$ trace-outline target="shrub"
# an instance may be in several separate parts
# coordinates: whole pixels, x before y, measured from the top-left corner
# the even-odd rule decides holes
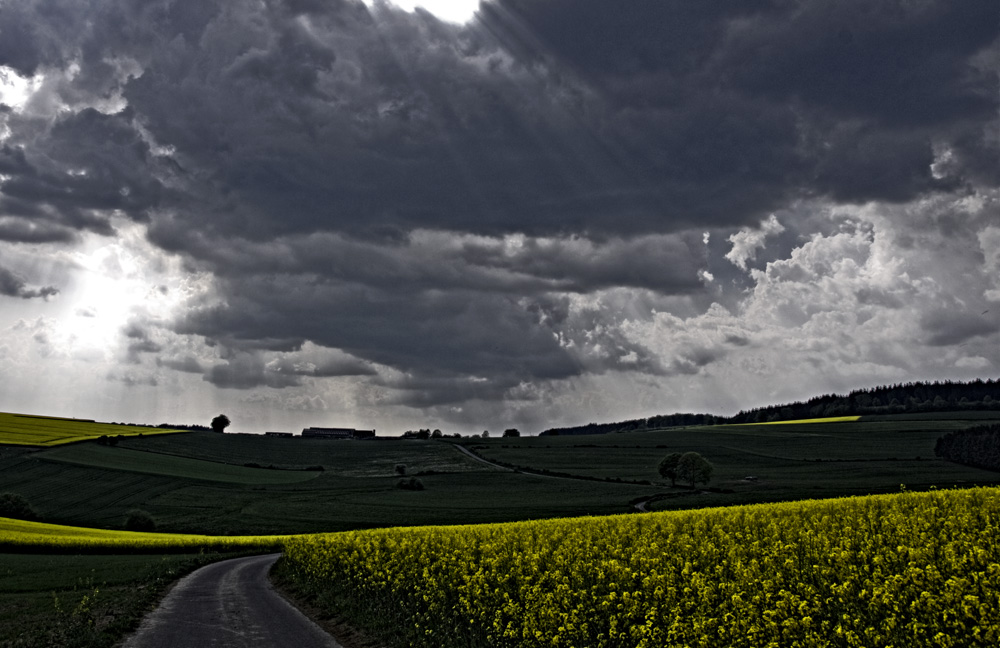
[[[14,493],[6,492],[0,495],[0,517],[28,520],[36,520],[40,518],[30,505],[28,501],[24,496]]]
[[[402,476],[406,474],[406,465],[404,464],[396,464],[394,468],[395,472],[399,475]]]
[[[413,477],[409,479],[402,479],[397,482],[397,488],[403,489],[405,490],[420,491],[424,490],[424,486],[420,479]]]
[[[935,448],[935,455],[950,461],[989,470],[1000,471],[1000,425],[983,425],[961,430],[957,430],[949,432],[938,439]]]
[[[155,521],[149,513],[145,511],[137,509],[128,511],[125,522],[125,528],[130,531],[150,532],[155,530],[156,526]]]

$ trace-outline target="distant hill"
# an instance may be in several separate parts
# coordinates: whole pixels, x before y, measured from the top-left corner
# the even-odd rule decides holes
[[[547,429],[540,434],[547,436],[562,435],[589,435],[693,425],[705,425],[755,423],[828,417],[984,410],[1000,411],[1000,380],[978,380],[967,382],[914,382],[855,390],[845,395],[829,394],[815,397],[804,402],[795,402],[745,410],[731,417],[708,414],[677,413],[610,423],[592,423],[580,426]]]

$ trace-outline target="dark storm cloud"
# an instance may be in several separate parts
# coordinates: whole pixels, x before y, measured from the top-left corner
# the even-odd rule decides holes
[[[248,389],[260,386],[266,386],[280,388],[300,385],[301,381],[300,377],[292,375],[291,376],[267,371],[264,361],[256,354],[236,352],[222,364],[213,366],[204,374],[203,379],[219,387],[234,389]]]
[[[828,110],[846,117],[871,118],[890,128],[908,127],[971,118],[987,118],[995,114],[997,75],[969,67],[968,59],[996,39],[998,33],[996,4],[989,0],[970,0],[963,2],[871,2],[867,0],[822,0],[806,3],[779,2],[730,26],[722,63],[736,83],[753,91]]]
[[[516,273],[554,282],[550,287],[565,291],[584,292],[615,286],[647,288],[668,293],[686,293],[702,287],[696,275],[702,257],[697,253],[699,236],[642,237],[593,241],[578,236],[568,239],[525,239],[513,248],[482,239],[464,243],[461,258],[471,266]]]
[[[752,186],[763,165],[775,174],[761,178],[773,196],[795,190],[816,191],[846,200],[904,200],[936,187],[930,174],[931,126],[941,129],[933,133],[972,158],[990,140],[980,130],[958,134],[969,124],[984,124],[997,114],[997,76],[989,64],[975,65],[975,57],[998,39],[995,3],[981,0],[966,3],[849,1],[697,3],[645,0],[629,3],[629,10],[601,0],[500,0],[483,8],[491,26],[530,55],[561,60],[602,88],[609,99],[650,125],[658,112],[690,122],[670,147],[655,147],[693,170],[703,189],[712,186],[712,169],[740,169],[739,187]],[[668,125],[651,136],[672,131]]]
[[[6,214],[0,220],[0,240],[4,241],[24,243],[70,243],[77,240],[77,232],[73,228],[49,222],[39,222],[33,219],[13,217],[8,209],[12,201],[0,200],[0,214]]]
[[[341,352],[327,349],[308,349],[310,350],[288,354],[267,363],[267,370],[281,374],[319,377],[364,376],[371,376],[376,375],[376,371],[370,364]]]
[[[1000,328],[1000,316],[992,315],[989,308],[985,313],[968,311],[957,308],[937,309],[927,312],[922,316],[920,324],[927,337],[926,342],[933,346],[945,346],[968,342],[978,337],[994,335]]]
[[[531,294],[549,291],[582,292],[617,286],[644,288],[672,294],[693,292],[701,287],[697,272],[702,262],[700,233],[591,240],[582,236],[551,238],[460,236],[445,232],[416,231],[400,242],[362,241],[340,235],[318,233],[302,237],[283,237],[264,242],[230,239],[222,245],[194,230],[166,242],[184,247],[204,260],[217,276],[246,278],[252,275],[305,275],[354,283],[406,294],[429,289],[446,290],[456,289],[490,293]],[[153,227],[152,236],[157,241],[164,231]]]
[[[122,333],[127,340],[125,360],[130,364],[139,364],[142,360],[141,355],[148,353],[158,353],[163,350],[162,345],[153,340],[148,329],[143,323],[136,321],[132,321],[122,328]]]
[[[483,376],[514,374],[543,378],[557,378],[575,374],[578,368],[550,331],[538,326],[534,317],[505,296],[431,290],[415,295],[384,292],[357,286],[304,284],[293,278],[260,278],[247,281],[245,287],[226,285],[227,294],[243,294],[252,287],[253,298],[230,299],[227,305],[190,312],[178,326],[179,332],[195,332],[220,341],[228,347],[242,347],[246,340],[256,344],[276,330],[324,346],[342,349],[352,355],[407,371],[424,371],[431,375],[448,374]]]
[[[0,152],[0,219],[0,239],[22,242],[61,242],[73,239],[73,232],[84,230],[103,235],[114,234],[108,216],[112,213],[122,214],[141,221],[147,220],[150,209],[160,203],[165,192],[163,186],[152,174],[156,165],[145,142],[132,121],[132,114],[127,111],[113,115],[105,115],[90,107],[58,120],[45,137],[30,147],[5,145]]]
[[[182,356],[173,358],[157,358],[156,363],[159,366],[186,373],[196,373],[200,374],[204,372],[204,368],[200,362],[192,356]]]
[[[329,228],[368,237],[419,227],[485,232],[566,230],[599,218],[608,203],[623,204],[629,220],[649,217],[658,199],[634,181],[621,185],[604,177],[608,161],[587,125],[570,116],[565,88],[550,88],[548,79],[538,79],[498,49],[429,17],[385,10],[376,22],[365,10],[332,7],[327,13],[298,16],[275,10],[258,15],[231,6],[206,28],[203,46],[175,38],[126,89],[125,96],[157,141],[170,143],[191,191],[206,199],[198,208],[213,231],[264,236]]]
[[[523,382],[606,372],[697,373],[725,352],[695,348],[666,362],[607,324],[619,314],[570,304],[568,298],[627,288],[669,297],[702,293],[703,230],[723,232],[757,224],[796,198],[902,202],[970,184],[996,185],[994,126],[999,93],[990,58],[999,32],[992,2],[742,1],[701,3],[678,0],[498,0],[482,4],[478,20],[463,28],[382,5],[371,12],[360,1],[224,2],[19,0],[0,10],[0,62],[25,75],[48,72],[54,81],[19,114],[3,113],[10,135],[0,151],[0,239],[17,242],[68,241],[77,230],[112,235],[112,213],[147,224],[150,241],[216,276],[216,295],[175,322],[174,332],[205,337],[223,360],[203,370],[205,379],[219,387],[294,386],[311,376],[371,375],[373,362],[405,376],[381,381],[412,406],[507,398]],[[130,359],[163,349],[147,334],[130,337]],[[195,372],[208,364],[162,359],[161,366]],[[343,351],[347,358],[325,356],[306,344]],[[944,329],[928,319],[927,334],[941,340]]]
[[[723,357],[725,353],[718,349],[711,349],[703,347],[698,347],[686,350],[673,360],[669,368],[670,373],[692,375],[699,373],[705,367]]]
[[[59,66],[64,63],[70,54],[76,39],[70,35],[79,32],[85,23],[86,6],[82,3],[58,1],[52,2],[5,2],[0,9],[0,63],[10,67],[22,75],[30,77],[43,65]]]
[[[53,286],[45,286],[38,288],[29,288],[23,277],[8,269],[0,266],[0,295],[15,297],[23,299],[41,298],[46,299],[59,293],[59,289]]]
[[[814,191],[849,200],[903,200],[939,187],[929,173],[932,140],[924,125],[952,125],[942,135],[974,167],[984,140],[966,127],[996,114],[996,75],[968,63],[997,36],[991,3],[746,2],[704,3],[636,1],[625,10],[603,0],[501,1],[484,4],[478,22],[465,29],[384,7],[374,18],[360,2],[313,4],[198,3],[198,9],[155,3],[139,7],[109,0],[90,9],[84,29],[74,3],[17,4],[0,28],[30,41],[0,49],[0,60],[23,71],[75,62],[79,80],[62,91],[120,89],[137,119],[156,141],[173,147],[174,179],[189,201],[172,207],[182,219],[161,223],[161,242],[181,242],[162,233],[169,226],[266,238],[277,234],[330,229],[377,237],[418,227],[490,233],[632,232],[667,231],[689,226],[748,224],[791,195]],[[73,178],[72,199],[44,177],[32,181],[23,173],[8,181],[4,194],[74,209],[123,209],[136,217],[162,198],[147,150],[127,135],[129,115],[99,117],[85,112],[57,120],[48,157],[75,167],[105,144],[92,176]],[[123,72],[125,59],[142,68],[130,76]]]

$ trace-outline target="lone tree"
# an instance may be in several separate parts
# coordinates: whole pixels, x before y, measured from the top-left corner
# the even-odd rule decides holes
[[[689,452],[684,454],[679,458],[676,469],[677,478],[688,482],[693,489],[696,483],[703,483],[707,484],[710,480],[714,469],[713,465],[702,457],[699,453],[693,452]]]
[[[658,472],[662,477],[670,479],[672,487],[676,485],[676,480],[678,476],[677,471],[678,465],[683,455],[680,453],[673,453],[666,456],[660,463],[658,467]]]
[[[508,428],[503,433],[503,437],[520,437],[520,431],[515,428]]]
[[[212,419],[211,423],[211,427],[215,432],[219,433],[223,433],[225,428],[230,425],[230,420],[225,414],[221,414]]]

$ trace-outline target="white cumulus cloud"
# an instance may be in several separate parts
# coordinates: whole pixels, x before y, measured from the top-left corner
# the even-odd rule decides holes
[[[747,262],[755,260],[758,250],[764,248],[767,237],[785,232],[785,227],[780,223],[775,215],[771,214],[768,219],[762,221],[759,229],[744,228],[732,235],[728,239],[733,245],[732,249],[724,257],[743,270],[747,270]]]

